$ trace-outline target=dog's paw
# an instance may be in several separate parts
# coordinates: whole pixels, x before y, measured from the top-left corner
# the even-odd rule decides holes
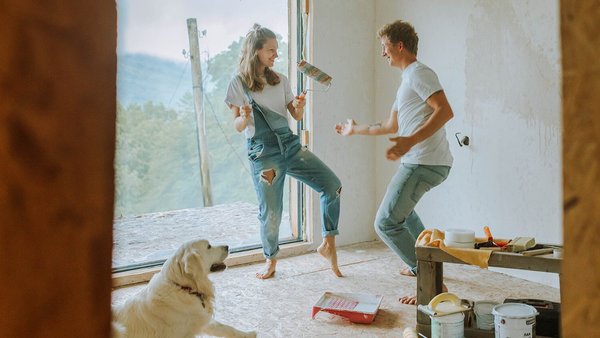
[[[244,332],[244,334],[240,337],[243,338],[253,338],[257,337],[257,333],[254,331],[250,331],[252,332]]]

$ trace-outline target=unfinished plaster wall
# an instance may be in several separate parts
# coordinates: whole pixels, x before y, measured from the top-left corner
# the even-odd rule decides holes
[[[363,121],[372,119],[375,95],[373,84],[375,74],[372,67],[375,51],[370,47],[373,41],[375,13],[375,3],[370,0],[347,1],[343,0],[317,0],[311,2],[310,28],[313,33],[310,37],[309,61],[333,77],[332,85],[327,92],[309,92],[312,102],[311,120],[309,128],[312,132],[312,147],[317,155],[329,165],[339,177],[343,185],[341,205],[340,234],[337,244],[347,244],[376,239],[372,224],[376,209],[375,190],[376,179],[374,169],[374,139],[354,137],[347,138],[337,135],[334,131],[334,125],[338,122],[351,117]],[[321,232],[319,214],[315,212],[310,219],[317,242]],[[315,211],[319,210],[319,201],[317,195],[313,193],[310,203]]]
[[[445,1],[441,0],[415,1],[377,1],[376,27],[398,19],[412,22],[420,37],[418,59],[436,70],[456,117],[446,126],[455,162],[448,180],[425,196],[417,210],[427,227],[472,229],[483,237],[482,226],[488,225],[496,237],[534,236],[539,242],[562,244],[561,176],[560,87],[561,81],[558,1],[537,0],[519,1]],[[400,72],[391,70],[385,61],[376,61],[376,100],[378,119],[387,117],[399,80]],[[378,163],[377,200],[381,199],[387,183],[397,164],[386,162],[380,155]],[[511,274],[558,286],[557,275],[507,270]],[[460,147],[454,136],[457,131],[470,138],[471,145]],[[386,139],[379,139],[376,153],[381,153],[387,145]]]
[[[109,336],[110,322],[111,257],[113,206],[113,159],[115,143],[116,19],[115,2],[104,2],[7,0],[0,2],[0,120],[0,288],[0,337],[75,337],[104,338]]]

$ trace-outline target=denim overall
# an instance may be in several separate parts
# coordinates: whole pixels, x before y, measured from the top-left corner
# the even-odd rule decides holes
[[[253,110],[255,125],[255,135],[247,140],[247,152],[259,205],[259,213],[258,218],[261,224],[260,235],[265,258],[273,259],[279,251],[279,229],[283,208],[284,178],[288,175],[306,184],[320,194],[320,204],[322,237],[337,235],[340,209],[340,201],[341,183],[337,176],[314,154],[300,144],[299,137],[292,132],[288,126],[287,119],[279,114],[257,104],[253,99],[251,93],[243,81],[245,91]]]

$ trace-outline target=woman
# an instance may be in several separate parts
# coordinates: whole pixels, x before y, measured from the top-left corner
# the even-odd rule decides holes
[[[323,241],[317,251],[330,262],[332,271],[338,276],[342,276],[337,264],[335,237],[338,233],[341,184],[336,175],[315,155],[300,145],[299,138],[288,128],[287,111],[296,120],[303,119],[305,100],[304,95],[293,96],[287,77],[271,69],[277,56],[278,43],[275,34],[270,30],[255,24],[245,39],[239,66],[239,74],[230,82],[225,101],[233,113],[235,129],[239,132],[244,132],[247,138],[247,148],[253,180],[259,203],[259,218],[261,225],[260,235],[266,262],[265,268],[256,274],[257,278],[266,279],[274,276],[277,262],[279,229],[282,214],[284,183],[285,175],[290,175],[320,193],[321,221]]]

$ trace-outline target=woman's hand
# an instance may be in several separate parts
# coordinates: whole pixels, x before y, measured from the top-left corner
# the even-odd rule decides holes
[[[353,134],[354,132],[354,128],[357,124],[355,120],[351,119],[348,119],[344,122],[342,122],[335,125],[335,129],[338,134],[345,136],[349,136]]]
[[[295,97],[292,103],[293,106],[297,112],[303,111],[305,106],[305,93],[303,93]]]
[[[244,103],[240,108],[239,113],[240,113],[240,117],[246,122],[249,120],[252,112],[252,107],[245,102]]]

